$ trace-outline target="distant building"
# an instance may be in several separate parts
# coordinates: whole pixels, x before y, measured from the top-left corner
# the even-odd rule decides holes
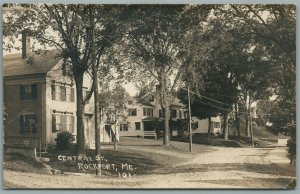
[[[209,121],[209,119],[208,118],[204,119],[200,119],[193,117],[192,116],[192,120],[194,124],[194,128],[193,133],[197,134],[208,133]],[[210,125],[211,129],[211,133],[214,134],[222,134],[221,125],[221,117],[219,116],[215,116],[217,117],[211,117]]]
[[[132,98],[127,105],[126,104],[127,109],[124,113],[123,117],[119,120],[118,127],[120,136],[138,136],[143,137],[145,131],[155,131],[158,135],[163,133],[164,127],[164,118],[162,110],[160,104],[154,100],[148,103],[142,102],[137,98]],[[169,123],[171,135],[174,136],[182,135],[188,131],[188,110],[186,106],[177,98],[175,98],[170,107],[170,119]],[[196,118],[197,117],[192,117],[193,133],[208,133],[208,119],[201,120]],[[212,126],[211,133],[221,133],[221,121],[220,117],[211,117]]]
[[[64,130],[71,132],[76,137],[76,91],[73,78],[68,74],[66,62],[62,59],[57,57],[57,51],[49,51],[44,55],[34,55],[29,52],[29,46],[27,45],[27,40],[23,38],[23,45],[22,54],[15,54],[4,56],[4,101],[6,109],[6,120],[4,130],[5,145],[9,146],[28,147],[41,145],[42,149],[47,149],[49,146],[54,145],[57,132]],[[93,119],[94,120],[93,98],[91,98],[85,109],[84,118],[86,147],[91,147],[95,144]],[[87,72],[84,77],[83,91],[84,95],[91,86],[91,77]],[[108,133],[104,130],[104,126],[101,126],[101,141],[112,141]]]

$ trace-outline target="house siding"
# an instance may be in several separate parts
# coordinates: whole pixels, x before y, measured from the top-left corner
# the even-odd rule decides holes
[[[43,136],[43,131],[45,118],[41,107],[43,106],[43,88],[45,85],[45,79],[38,77],[33,76],[30,78],[24,78],[21,76],[12,79],[4,78],[4,99],[5,105],[7,109],[6,112],[8,116],[6,121],[4,130],[5,134],[5,143],[12,145],[18,145],[20,144],[29,146],[35,145],[40,141],[39,136],[43,137],[42,140],[42,144],[45,144],[45,139]],[[20,129],[20,115],[31,113],[36,114],[37,125],[38,129],[38,133],[31,137],[25,134],[21,134]],[[23,101],[20,97],[20,85],[28,85],[35,84],[37,85],[37,95],[36,99],[29,100]]]
[[[76,133],[75,129],[76,123],[76,97],[75,99],[76,94],[76,90],[74,88],[74,102],[69,102],[58,100],[53,100],[52,97],[52,85],[57,83],[72,84],[72,79],[67,76],[63,76],[62,73],[62,61],[61,61],[56,65],[47,73],[46,90],[46,122],[47,123],[46,128],[46,135],[47,143],[53,145],[55,144],[55,139],[57,136],[57,132],[53,132],[52,130],[53,126],[52,119],[53,111],[58,112],[63,112],[67,111],[68,113],[72,113],[73,116],[74,114],[74,124],[73,122],[74,130],[74,136]]]
[[[62,60],[46,73],[29,74],[14,76],[6,76],[4,79],[4,101],[7,109],[6,112],[8,115],[5,124],[5,129],[4,134],[5,140],[5,144],[11,146],[31,146],[31,144],[38,145],[41,137],[42,148],[46,149],[50,146],[55,145],[55,140],[58,131],[53,131],[52,114],[56,112],[66,113],[74,116],[73,129],[73,133],[76,137],[77,132],[76,125],[77,127],[76,110],[76,91],[74,82],[70,77],[62,75]],[[24,113],[33,113],[36,115],[38,126],[40,133],[36,135],[34,138],[26,136],[20,133],[20,116]],[[52,83],[66,84],[74,88],[74,101],[70,102],[52,99]],[[85,108],[85,113],[90,119],[90,128],[85,129],[86,139],[86,147],[90,148],[94,146],[95,142],[94,117],[94,100],[92,96]],[[33,100],[22,101],[20,98],[20,85],[24,85],[27,84],[37,84],[37,98]],[[102,122],[100,128],[101,141],[109,142],[111,139],[104,129],[104,122]],[[89,89],[91,85],[91,77],[87,74],[84,75],[83,87]]]
[[[143,118],[147,118],[144,116],[143,115],[143,106],[136,104],[132,105],[126,105],[127,109],[127,110],[132,109],[136,109],[137,111],[137,115],[135,116],[130,116],[128,115],[128,111],[124,111],[124,115],[128,118],[126,120],[128,123],[128,131],[122,131],[118,132],[120,133],[120,136],[141,136],[143,135],[143,131],[144,127],[142,121]],[[141,124],[141,128],[140,130],[136,130],[135,127],[135,122],[140,122]],[[119,130],[120,130],[120,126],[118,126]]]
[[[197,122],[198,124],[198,129],[197,127],[194,131],[193,129],[193,133],[208,133],[209,118],[208,120],[208,118],[204,119],[199,119],[195,117],[192,117],[193,122]],[[215,133],[221,133],[221,120],[220,116],[216,116],[218,117],[211,117],[211,122],[216,122],[220,123],[220,127],[217,127],[211,126],[211,133],[217,134]]]

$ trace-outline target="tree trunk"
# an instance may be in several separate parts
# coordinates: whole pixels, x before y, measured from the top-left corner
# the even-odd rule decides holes
[[[167,84],[166,80],[167,76],[164,69],[163,68],[159,74],[159,91],[161,108],[162,108],[164,115],[164,132],[163,145],[169,146],[170,144],[170,128],[169,124],[170,120],[170,103],[168,103],[167,91],[166,86],[167,88]]]
[[[91,39],[92,55],[91,64],[92,62],[92,72],[93,78],[92,76],[94,87],[94,118],[95,138],[95,156],[101,157],[100,156],[100,134],[99,112],[100,106],[98,96],[99,91],[98,90],[98,74],[96,61],[95,46],[95,35],[94,31],[95,29],[93,8],[91,6],[90,9],[90,31]],[[96,167],[96,175],[101,175],[101,168],[97,169]],[[96,164],[99,164],[100,161],[96,161]]]
[[[211,123],[211,117],[209,117],[208,120],[208,130],[207,137],[210,138],[211,130],[211,126],[212,128]]]
[[[248,130],[246,130],[248,138],[249,137],[251,137],[251,131],[250,127],[251,123],[250,118],[251,114],[250,116],[251,110],[251,101],[249,93],[248,95],[248,102],[247,100],[248,105],[247,108],[248,106],[247,111],[248,115],[246,116],[247,122],[246,128],[247,127],[246,129]]]
[[[76,95],[77,98],[76,103],[77,109],[76,113],[77,121],[77,138],[76,136],[77,142],[77,146],[76,151],[77,155],[80,155],[85,154],[85,148],[84,150],[85,144],[84,125],[84,118],[83,114],[84,114],[85,105],[83,102],[83,94],[82,90],[83,84],[83,76],[84,75],[80,76],[77,75],[75,79]],[[74,76],[75,78],[75,75]]]
[[[254,146],[253,132],[252,123],[251,111],[251,107],[250,104],[251,106],[250,100],[249,98],[249,109],[248,113],[249,125],[249,129],[251,141],[253,148]]]
[[[164,114],[164,132],[163,145],[169,146],[170,144],[170,129],[169,125],[170,117],[170,107],[168,106],[163,108],[162,107]]]
[[[249,121],[249,117],[247,114],[245,117],[245,125],[246,123],[245,130],[245,136],[248,137],[250,136],[250,130]]]
[[[227,111],[224,115],[224,139],[227,140],[228,140],[228,115]]]

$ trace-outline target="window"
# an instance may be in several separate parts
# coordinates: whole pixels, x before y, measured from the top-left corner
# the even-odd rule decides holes
[[[66,87],[64,86],[59,87],[62,89],[60,89],[61,93],[61,101],[66,101]]]
[[[63,76],[66,76],[67,74],[67,65],[64,59],[64,63],[62,65],[62,72]]]
[[[128,131],[128,124],[120,124],[120,131]]]
[[[137,116],[137,109],[129,109],[128,112],[129,116]]]
[[[67,61],[67,59],[64,59],[64,61],[62,65],[62,75],[64,76],[73,77],[72,65],[71,65],[70,61]]]
[[[65,115],[65,120],[62,121],[64,121],[63,124],[65,125],[65,129],[70,132],[73,133],[74,131],[74,116],[72,115]]]
[[[192,125],[192,129],[195,130],[197,129],[199,125],[198,126],[198,122],[193,122]]]
[[[52,90],[52,100],[63,101],[70,102],[74,102],[74,88],[73,88],[70,86],[54,84],[53,83],[51,88]]]
[[[220,122],[214,122],[214,128],[220,128]]]
[[[21,85],[20,88],[20,99],[24,101],[27,100],[32,100],[37,98],[37,86],[36,84],[33,84],[29,85]]]
[[[74,88],[68,87],[66,89],[66,101],[69,102],[74,102]]]
[[[71,92],[70,95],[70,102],[74,102],[74,88],[72,87],[70,87]]]
[[[137,130],[141,130],[141,123],[139,122],[135,122],[135,129]]]
[[[84,122],[85,136],[86,139],[89,139],[91,135],[91,129],[90,131],[91,125],[91,118],[87,116],[84,117]],[[107,125],[105,125],[105,130],[107,127]]]
[[[162,118],[163,118],[163,110],[161,109],[159,109],[159,117]]]
[[[177,110],[172,110],[172,118],[177,118]]]
[[[186,119],[190,116],[189,115],[188,111],[185,111],[184,114],[184,119]]]
[[[38,133],[37,118],[35,114],[24,114],[20,116],[20,133],[23,134],[34,134]]]
[[[53,84],[51,88],[52,90],[52,100],[55,100],[60,101],[61,99],[61,87],[59,85],[55,85]]]
[[[68,131],[72,133],[74,132],[74,117],[73,115],[58,113],[52,115],[52,128],[53,132],[59,131],[62,130]]]
[[[153,117],[153,109],[152,108],[148,108],[144,107],[143,110],[143,116],[146,116]]]
[[[179,118],[181,119],[182,118],[182,114],[181,110],[177,111],[179,112]]]

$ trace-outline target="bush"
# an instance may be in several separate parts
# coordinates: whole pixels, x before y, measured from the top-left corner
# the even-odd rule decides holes
[[[73,141],[75,140],[74,136],[70,132],[66,131],[62,131],[57,133],[57,138],[55,139],[56,143],[56,148],[60,150],[68,149]]]
[[[290,163],[291,165],[295,165],[296,159],[296,141],[292,139],[290,139],[289,141],[288,139],[287,148],[288,146],[288,151],[290,155]]]

